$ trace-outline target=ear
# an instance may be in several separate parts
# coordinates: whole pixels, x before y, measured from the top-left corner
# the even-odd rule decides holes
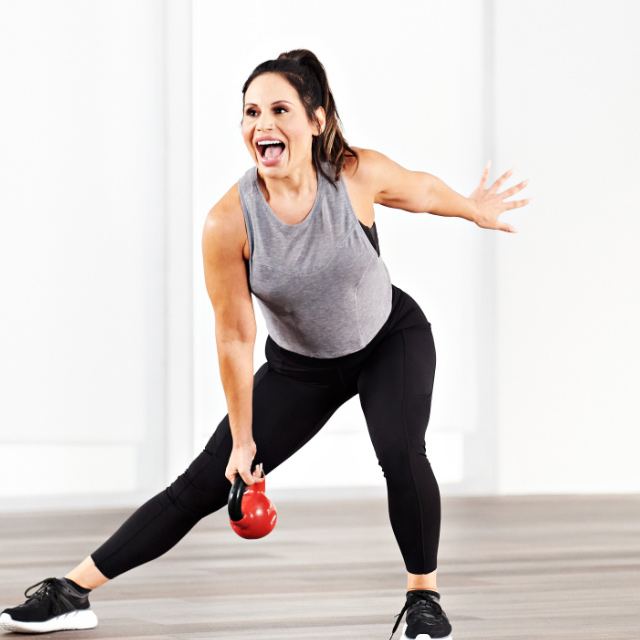
[[[320,105],[315,111],[316,116],[320,124],[320,128],[317,134],[318,135],[324,132],[325,127],[326,123],[326,117],[324,108]]]

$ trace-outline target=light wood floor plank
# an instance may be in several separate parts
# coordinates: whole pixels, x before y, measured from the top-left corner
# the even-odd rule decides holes
[[[101,623],[92,631],[55,633],[56,640],[140,638],[146,640],[225,638],[236,640],[333,640],[386,640],[405,599],[406,573],[389,524],[385,500],[371,499],[355,502],[288,502],[278,505],[279,520],[275,531],[263,540],[245,541],[232,534],[224,511],[201,521],[181,543],[164,556],[117,578],[92,594],[91,601]],[[566,640],[640,640],[640,496],[554,496],[548,497],[444,498],[438,573],[442,604],[454,627],[454,640]],[[3,514],[0,518],[0,609],[22,603],[25,588],[51,575],[61,576],[98,546],[119,526],[130,510],[43,514]]]

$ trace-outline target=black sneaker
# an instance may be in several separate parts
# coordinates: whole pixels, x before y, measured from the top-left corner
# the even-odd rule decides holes
[[[402,619],[403,614],[407,610],[406,622],[401,640],[452,640],[451,632],[452,628],[446,615],[439,604],[440,595],[437,591],[425,590],[413,590],[407,592],[406,602],[398,617],[392,632],[391,639]]]
[[[80,593],[66,579],[48,578],[28,588],[25,592],[27,599],[25,603],[16,607],[5,609],[0,615],[0,629],[11,632],[34,633],[44,633],[65,630],[89,629],[97,626],[98,622],[96,615],[90,607],[87,594]],[[29,596],[28,592],[35,587],[41,587]]]

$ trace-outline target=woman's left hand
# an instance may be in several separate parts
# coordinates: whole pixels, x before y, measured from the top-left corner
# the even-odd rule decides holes
[[[474,219],[475,223],[482,228],[502,230],[513,233],[518,232],[513,226],[498,219],[500,214],[507,210],[524,206],[530,202],[532,198],[507,202],[502,201],[522,190],[530,181],[527,179],[499,194],[496,192],[512,173],[512,168],[496,180],[492,186],[486,189],[485,185],[489,172],[491,161],[489,161],[482,175],[479,185],[468,198],[476,205],[477,213]]]

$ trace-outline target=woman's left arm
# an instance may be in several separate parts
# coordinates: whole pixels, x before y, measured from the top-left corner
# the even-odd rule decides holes
[[[503,201],[523,189],[530,180],[525,180],[501,193],[496,192],[512,173],[512,168],[495,181],[489,188],[485,187],[490,167],[490,160],[485,169],[479,184],[469,197],[462,196],[446,185],[441,179],[425,172],[408,170],[376,151],[365,149],[357,149],[363,161],[363,169],[376,190],[374,202],[386,206],[413,212],[422,212],[451,217],[460,217],[471,221],[483,228],[513,232],[517,231],[513,226],[498,219],[500,214],[507,210],[524,206],[530,202],[532,198],[507,202]]]

